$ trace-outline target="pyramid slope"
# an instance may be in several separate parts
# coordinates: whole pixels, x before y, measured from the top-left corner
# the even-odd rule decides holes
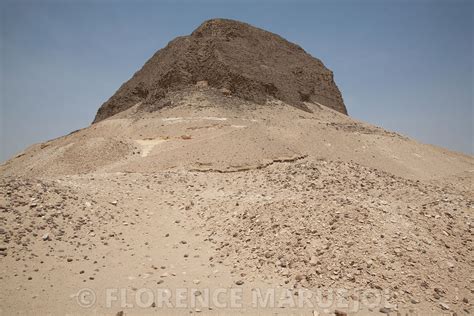
[[[311,112],[302,111],[278,100],[274,100],[262,105],[231,96],[225,96],[218,90],[208,87],[194,87],[174,93],[165,99],[169,106],[157,111],[147,112],[142,109],[142,103],[138,103],[129,109],[98,123],[74,133],[42,144],[34,145],[21,154],[2,165],[0,169],[4,174],[42,175],[74,174],[100,172],[152,172],[174,168],[184,168],[188,170],[207,169],[222,172],[228,172],[244,169],[260,168],[272,161],[306,157],[329,160],[352,161],[396,175],[414,179],[437,179],[449,176],[468,170],[472,165],[472,158],[434,146],[421,144],[401,135],[353,119],[320,104],[304,103]]]

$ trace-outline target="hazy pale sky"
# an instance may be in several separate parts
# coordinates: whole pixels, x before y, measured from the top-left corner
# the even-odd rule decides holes
[[[332,70],[351,116],[422,141],[473,154],[473,1],[449,0],[300,1],[296,0],[249,1],[202,1],[198,0],[158,1],[66,1],[16,1],[4,0],[0,2],[1,20],[1,56],[0,161],[8,158],[31,144],[58,137],[90,124],[99,106],[105,101],[151,57],[155,51],[163,47],[176,36],[188,34],[206,19],[218,17],[241,20],[281,35],[287,39],[300,45],[308,52],[321,60]]]

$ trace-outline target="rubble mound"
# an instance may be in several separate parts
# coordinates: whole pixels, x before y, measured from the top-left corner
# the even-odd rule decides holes
[[[221,261],[233,267],[236,274],[246,273],[248,279],[265,277],[273,279],[292,288],[344,288],[351,291],[357,289],[388,289],[389,300],[400,305],[417,304],[421,301],[432,302],[439,308],[446,309],[442,302],[459,302],[462,297],[470,298],[472,293],[464,278],[473,273],[472,260],[472,247],[463,248],[461,253],[458,249],[472,243],[471,224],[465,221],[473,202],[468,192],[462,192],[444,185],[433,185],[399,177],[351,162],[306,160],[296,162],[273,165],[264,170],[253,170],[245,180],[232,182],[238,194],[226,198],[199,213],[204,222],[203,227],[208,230],[209,241],[216,245],[218,255],[210,261],[217,262]],[[246,191],[250,181],[259,184],[261,199],[256,199]],[[252,276],[248,271],[256,271]]]
[[[240,98],[262,104],[269,99],[277,99],[304,110],[309,111],[304,102],[320,103],[344,114],[348,114],[340,92],[334,81],[332,71],[326,68],[323,63],[306,52],[299,46],[289,42],[277,35],[238,21],[222,19],[214,19],[205,22],[190,35],[176,38],[164,48],[155,53],[153,57],[105,103],[100,107],[94,121],[96,123],[125,110],[139,103],[144,107],[156,109],[167,105],[159,102],[169,93],[197,84],[203,84],[219,89],[225,94],[231,94]]]

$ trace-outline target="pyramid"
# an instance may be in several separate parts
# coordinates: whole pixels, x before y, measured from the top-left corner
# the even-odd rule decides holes
[[[100,107],[93,123],[98,122],[125,110],[140,102],[146,107],[156,109],[163,107],[160,102],[167,94],[202,82],[240,98],[261,104],[270,99],[277,99],[304,110],[310,111],[304,102],[319,103],[344,114],[348,114],[340,92],[334,81],[333,74],[320,60],[311,56],[299,46],[288,41],[277,35],[241,22],[224,19],[214,19],[205,22],[188,36],[179,37],[173,40],[164,48],[155,53],[133,77],[122,85],[114,95]]]

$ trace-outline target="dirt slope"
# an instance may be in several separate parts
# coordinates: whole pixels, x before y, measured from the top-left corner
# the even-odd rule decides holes
[[[311,156],[316,159],[350,161],[412,179],[439,179],[469,170],[472,166],[472,158],[434,146],[424,145],[398,134],[367,124],[359,122],[319,104],[305,104],[313,113],[299,110],[276,100],[270,101],[263,105],[243,101],[239,98],[225,95],[211,87],[192,87],[166,97],[169,106],[159,111],[143,112],[140,102],[130,109],[111,118],[63,137],[41,144],[34,145],[0,167],[4,175],[46,176],[96,172],[151,172],[172,168],[212,170],[224,172],[256,168],[274,160]]]

